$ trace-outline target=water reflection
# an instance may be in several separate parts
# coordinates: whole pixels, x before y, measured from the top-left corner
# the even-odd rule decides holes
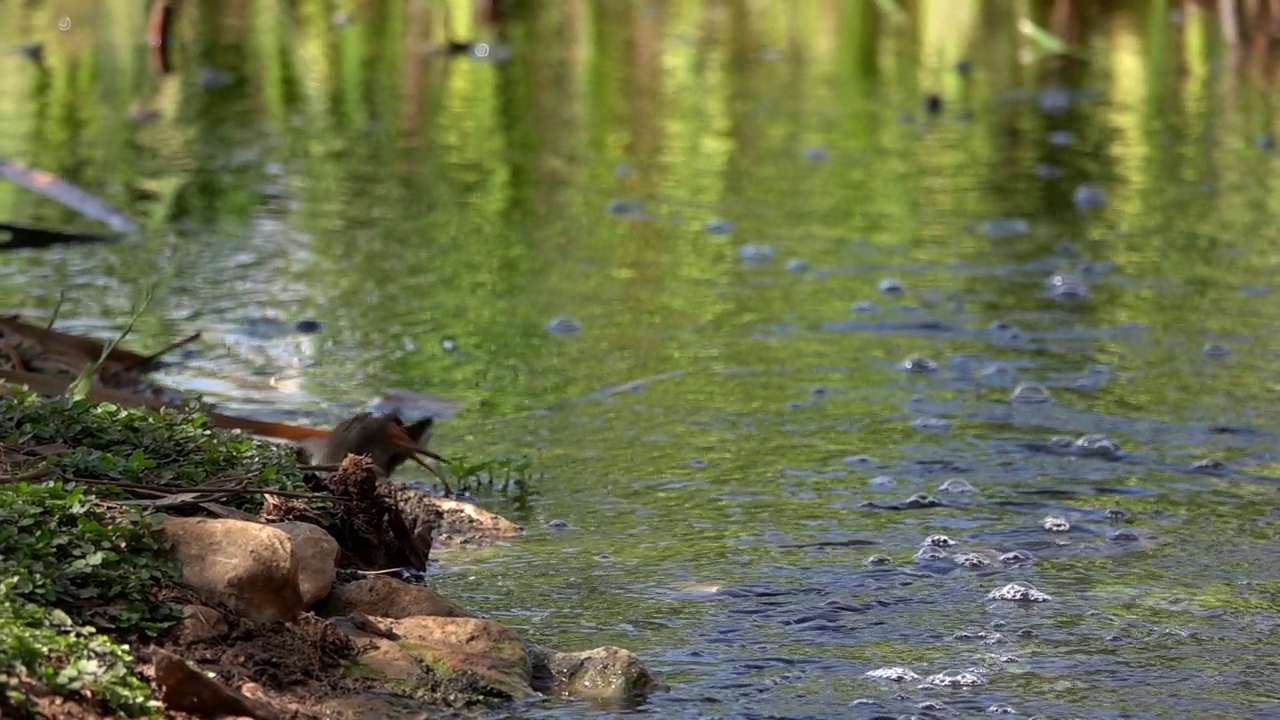
[[[135,338],[144,351],[200,328],[208,334],[193,357],[161,379],[258,412],[331,420],[393,387],[465,402],[436,440],[451,455],[531,454],[544,475],[531,506],[508,509],[536,531],[509,549],[445,557],[442,588],[556,646],[627,645],[653,660],[675,688],[645,709],[666,716],[956,714],[1005,705],[1030,716],[1132,711],[1160,717],[1241,717],[1274,702],[1271,636],[1280,618],[1269,574],[1277,525],[1269,389],[1276,384],[1273,232],[1274,104],[1262,61],[1231,59],[1211,15],[1189,4],[1173,20],[1168,3],[1024,3],[1035,22],[1055,30],[1088,59],[1037,57],[1009,4],[919,0],[891,14],[875,3],[760,4],[740,1],[508,3],[500,22],[462,2],[359,3],[339,18],[323,2],[186,2],[175,30],[174,75],[154,76],[141,43],[146,6],[121,0],[0,3],[0,46],[43,41],[44,71],[20,53],[0,56],[0,157],[16,157],[96,191],[146,225],[143,236],[115,246],[75,246],[0,254],[0,306],[41,317],[66,289],[62,327],[107,336],[146,286],[161,287]],[[0,185],[0,219],[87,230],[72,214],[11,185]],[[437,53],[450,40],[489,41],[509,57]],[[1053,599],[1036,604],[986,599],[1016,583]],[[918,558],[922,541],[941,533],[957,542],[938,557]],[[866,674],[901,667],[924,680]]]

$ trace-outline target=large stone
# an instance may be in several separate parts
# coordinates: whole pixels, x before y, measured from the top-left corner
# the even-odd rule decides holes
[[[343,615],[358,612],[371,616],[398,619],[416,616],[472,617],[476,616],[428,587],[409,584],[395,578],[379,575],[374,575],[336,587],[317,609],[321,614],[329,616]]]
[[[172,542],[174,555],[181,564],[184,582],[207,602],[224,604],[239,616],[257,624],[291,620],[304,610],[306,605],[299,587],[299,563],[288,534],[274,527],[242,520],[170,517],[164,521],[164,530]]]
[[[433,531],[435,547],[481,546],[520,536],[524,533],[524,527],[472,503],[433,495],[408,484],[384,481],[379,489],[397,504],[406,520],[413,527],[419,528],[418,532]]]
[[[356,661],[360,670],[355,674],[376,678],[381,680],[406,681],[410,684],[422,683],[424,676],[424,671],[415,656],[393,640],[378,634],[371,633],[359,627],[348,618],[339,617],[330,620],[331,624],[365,649]],[[379,622],[387,622],[380,618]]]
[[[642,698],[656,691],[664,690],[667,686],[655,677],[635,654],[622,648],[607,646],[580,652],[558,652],[530,644],[528,649],[533,668],[533,686],[540,692],[553,695],[569,695],[606,703],[623,703]]]
[[[329,595],[335,579],[340,548],[336,540],[323,529],[310,523],[290,521],[270,525],[289,535],[294,553],[298,560],[299,587],[304,603],[309,607]]]
[[[395,640],[362,630],[346,619],[334,619],[334,625],[358,643],[372,646],[357,661],[358,668],[352,672],[428,688],[430,693],[444,698],[515,699],[534,695],[531,685],[532,668],[524,643],[514,630],[494,621],[472,618],[444,617],[409,617],[400,619],[367,618],[383,627]]]
[[[532,669],[523,640],[513,629],[490,619],[416,616],[388,621],[391,629],[402,638],[397,643],[439,674],[473,674],[487,681],[488,686],[517,698],[534,694],[531,687]]]

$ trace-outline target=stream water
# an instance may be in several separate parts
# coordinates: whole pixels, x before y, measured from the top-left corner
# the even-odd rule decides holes
[[[558,649],[615,644],[637,651],[672,687],[631,712],[667,718],[963,717],[1004,711],[1043,718],[1280,718],[1280,468],[1276,467],[1280,242],[1274,82],[1232,64],[1210,18],[1157,3],[1115,2],[1085,18],[1077,42],[1091,62],[1036,57],[1006,3],[918,2],[895,21],[875,4],[808,3],[795,12],[749,2],[530,3],[509,21],[498,43],[448,60],[422,51],[443,38],[439,6],[450,5],[456,34],[474,33],[467,3],[389,3],[337,17],[323,3],[190,2],[176,25],[175,75],[155,77],[146,64],[143,3],[71,1],[0,4],[0,48],[43,39],[47,71],[17,53],[0,56],[0,157],[20,158],[99,193],[147,226],[144,235],[115,244],[0,253],[0,307],[44,319],[63,297],[58,327],[111,337],[148,286],[158,288],[131,341],[145,351],[199,329],[207,334],[157,379],[258,417],[329,423],[395,388],[461,401],[461,412],[441,424],[432,448],[467,459],[526,458],[535,476],[519,488],[473,488],[478,501],[527,525],[528,537],[492,549],[443,553],[433,581],[441,591]],[[87,230],[94,226],[14,185],[0,186],[0,219]],[[576,717],[614,712],[563,699],[519,708],[521,717]],[[1015,582],[1037,589],[1047,602],[1002,600],[990,594]]]

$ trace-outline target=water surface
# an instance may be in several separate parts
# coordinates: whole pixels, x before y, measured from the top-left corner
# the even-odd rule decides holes
[[[662,717],[963,717],[1004,705],[1023,716],[1108,718],[1261,717],[1280,715],[1276,389],[1277,153],[1267,145],[1276,101],[1265,79],[1232,65],[1211,20],[1193,10],[1171,19],[1161,3],[1117,3],[1082,20],[1075,40],[1094,61],[1031,60],[1011,9],[976,1],[919,2],[893,22],[872,4],[809,3],[795,13],[747,2],[532,3],[498,29],[476,24],[467,3],[449,3],[454,36],[486,38],[511,58],[439,57],[423,50],[446,39],[440,3],[364,4],[347,19],[318,2],[188,3],[176,28],[175,75],[158,78],[147,67],[141,3],[70,1],[0,5],[0,46],[44,40],[47,73],[16,53],[0,57],[0,156],[29,161],[101,194],[147,226],[144,235],[119,243],[0,254],[0,307],[46,318],[65,291],[58,327],[110,337],[149,285],[159,288],[133,339],[145,351],[201,328],[207,337],[160,379],[256,416],[329,423],[395,387],[461,400],[465,409],[442,425],[433,448],[465,458],[528,457],[540,475],[523,494],[476,488],[479,501],[528,525],[528,538],[485,551],[441,555],[440,590],[557,648],[620,644],[641,654],[673,687],[635,711]],[[19,188],[0,184],[0,219],[86,229],[93,225]],[[1043,604],[988,599],[988,593],[1018,581],[1050,595]],[[579,717],[592,711],[583,703],[549,700],[521,711],[528,716]],[[977,687],[932,687],[924,678],[967,670],[986,681]],[[1105,435],[1121,453],[1067,447],[1084,435]],[[896,682],[865,675],[882,667],[907,667],[921,679]],[[916,554],[939,533],[955,541],[932,560]],[[130,120],[131,106],[157,110],[149,124]],[[940,492],[955,477],[977,492]]]

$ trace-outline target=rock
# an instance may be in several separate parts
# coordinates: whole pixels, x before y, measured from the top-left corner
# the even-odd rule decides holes
[[[316,708],[325,716],[337,720],[360,720],[364,718],[377,718],[381,720],[421,720],[427,715],[423,710],[423,701],[415,698],[404,697],[383,693],[368,692],[351,695],[343,695],[319,701]]]
[[[299,564],[288,533],[271,526],[234,519],[219,519],[170,517],[165,520],[163,529],[173,543],[172,552],[181,565],[184,583],[209,603],[225,605],[238,615],[254,623],[265,623],[291,620],[304,610],[306,606],[299,588]]]
[[[287,716],[267,702],[250,698],[221,684],[176,656],[158,648],[152,648],[156,684],[160,687],[162,701],[171,709],[211,718],[230,716],[248,717],[260,720],[277,720]]]
[[[391,495],[411,528],[438,528],[435,538],[436,546],[480,545],[522,535],[524,531],[522,526],[471,503],[432,495],[405,484],[384,482],[381,489]]]
[[[308,607],[318,602],[329,594],[334,582],[340,547],[334,538],[318,526],[308,523],[292,521],[270,525],[289,535],[294,553],[298,561],[299,588],[304,602]]]
[[[393,641],[379,635],[368,632],[360,628],[349,619],[340,617],[331,619],[331,624],[360,645],[368,648],[360,656],[357,661],[361,669],[359,675],[374,675],[385,680],[419,682],[423,681],[423,671],[413,654]]]
[[[197,644],[214,641],[226,636],[230,629],[226,617],[219,611],[203,605],[188,605],[184,607],[188,612],[187,616],[175,626],[168,636],[171,641],[181,645]]]
[[[529,651],[534,671],[534,687],[543,693],[575,696],[601,702],[623,702],[644,697],[655,691],[665,690],[667,686],[655,677],[633,652],[617,647],[607,646],[580,652],[558,652],[530,644]]]
[[[472,617],[476,616],[428,587],[412,585],[391,577],[375,575],[336,587],[317,609],[320,614],[328,616],[347,615],[357,612],[370,616],[397,619],[419,616]]]
[[[532,667],[523,641],[513,629],[494,621],[482,619],[417,616],[391,621],[386,624],[403,639],[397,643],[435,671],[454,675],[473,674],[485,680],[491,689],[498,690],[515,698],[531,695]]]
[[[475,618],[432,617],[420,616],[397,619],[369,618],[400,637],[396,642],[361,630],[346,618],[333,619],[333,625],[353,640],[370,648],[358,658],[355,672],[419,686],[446,704],[457,705],[496,699],[518,699],[535,694],[531,686],[532,666],[524,643],[514,630],[494,621]]]

